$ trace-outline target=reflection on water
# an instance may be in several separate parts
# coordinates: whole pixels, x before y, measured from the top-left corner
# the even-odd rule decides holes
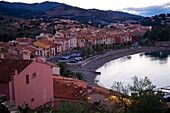
[[[126,56],[109,62],[104,65],[98,69],[97,68],[97,72],[101,72],[101,75],[99,75],[96,77],[96,81],[97,79],[99,85],[109,88],[111,87],[115,80],[116,81],[121,81],[125,83],[125,85],[131,83],[131,77],[135,76],[135,75],[141,78],[145,77],[145,76],[149,77],[153,84],[157,86],[157,87],[161,87],[170,85],[170,51],[165,51],[161,52],[143,53],[141,53],[129,56]]]
[[[123,61],[127,61],[131,59],[131,56],[125,56],[121,58],[120,61],[122,62]]]
[[[160,60],[167,61],[168,56],[170,55],[170,51],[162,51],[160,52],[148,52],[144,54],[147,56],[153,58],[153,60]]]

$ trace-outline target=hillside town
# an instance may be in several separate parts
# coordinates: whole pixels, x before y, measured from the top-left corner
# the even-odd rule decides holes
[[[169,83],[170,63],[170,2],[166,0],[150,2],[141,0],[137,1],[79,1],[73,0],[69,1],[65,0],[43,1],[45,0],[35,1],[30,0],[28,1],[20,2],[9,0],[2,0],[0,3],[0,113],[170,113],[170,87]]]
[[[130,42],[135,43],[139,37],[143,35],[146,31],[151,29],[151,27],[149,26],[142,26],[139,24],[125,24],[113,23],[106,26],[108,28],[99,28],[93,27],[89,25],[81,24],[79,22],[71,20],[63,20],[63,19],[59,21],[55,21],[56,24],[54,25],[53,34],[47,33],[41,33],[34,38],[34,39],[27,37],[19,37],[6,43],[2,42],[0,43],[1,59],[34,59],[37,57],[49,58],[64,53],[74,50],[86,47],[90,45],[102,45],[104,44],[109,45],[120,44]],[[49,23],[40,23],[39,27],[43,30],[48,28],[46,27],[51,24]],[[29,22],[25,22],[24,26],[30,26]],[[59,23],[63,22],[67,23],[66,25],[62,24]],[[20,23],[16,23],[17,25]]]
[[[22,107],[28,105],[33,109],[38,108],[41,106],[50,102],[53,102],[53,106],[57,107],[58,103],[64,100],[74,101],[86,99],[88,100],[88,103],[92,103],[97,102],[100,100],[106,100],[106,95],[110,94],[109,89],[104,88],[96,84],[92,84],[75,78],[67,78],[60,75],[60,67],[55,64],[59,61],[51,60],[54,62],[50,62],[48,59],[54,58],[58,56],[69,52],[81,50],[81,48],[88,48],[94,45],[113,45],[131,42],[131,44],[135,43],[139,37],[143,35],[146,31],[151,29],[151,27],[142,26],[139,24],[115,23],[110,24],[104,28],[100,28],[93,27],[89,25],[81,24],[77,21],[60,19],[53,22],[55,23],[54,27],[53,34],[43,32],[38,35],[33,39],[28,37],[19,37],[14,40],[7,42],[0,42],[0,72],[1,74],[0,79],[0,83],[1,101],[6,100],[3,104],[8,107],[8,110],[15,111],[19,108],[16,107],[18,106]],[[39,26],[42,31],[45,31],[50,24],[50,23],[41,22]],[[21,22],[19,23],[14,23],[15,27],[20,28],[19,24],[23,23],[27,27],[32,27],[29,21]],[[116,92],[112,92],[112,97],[120,94]],[[79,59],[81,51],[78,55]],[[32,21],[38,21],[37,19]],[[65,24],[60,24],[64,22]],[[33,92],[30,94],[29,92]]]

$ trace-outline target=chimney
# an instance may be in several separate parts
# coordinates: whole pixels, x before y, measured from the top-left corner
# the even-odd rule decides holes
[[[16,74],[17,76],[18,72],[15,68],[14,73],[15,76]]]

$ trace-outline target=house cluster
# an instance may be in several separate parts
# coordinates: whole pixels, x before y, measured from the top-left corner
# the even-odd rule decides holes
[[[114,44],[118,44],[128,42],[135,42],[138,36],[141,35],[151,28],[142,26],[139,24],[126,25],[124,24],[111,24],[109,25],[110,27],[106,29],[107,28],[97,28],[89,26],[85,27],[82,28],[78,27],[79,24],[77,23],[77,28],[72,26],[72,28],[64,30],[57,30],[56,29],[54,34],[48,34],[42,33],[36,37],[35,41],[30,38],[18,38],[15,40],[11,41],[7,43],[0,43],[0,58],[3,59],[34,59],[38,57],[42,57],[47,58],[58,55],[59,54],[67,52],[74,49],[75,48],[80,48],[85,47],[86,43],[91,44],[89,45],[103,44],[107,44],[109,45]],[[116,26],[118,28],[114,29],[110,29],[111,25],[112,26]],[[58,25],[58,24],[54,27],[57,29]],[[72,20],[71,23],[73,23]]]
[[[77,48],[87,47],[85,46],[89,44],[91,45],[102,44],[115,44],[127,42],[135,42],[137,36],[135,33],[141,34],[150,29],[149,27],[144,27],[140,25],[128,25],[128,26],[121,24],[118,25],[114,24],[109,26],[117,26],[117,29],[105,28],[97,28],[86,25],[83,28],[79,23],[75,21],[64,20],[60,23],[67,23],[66,25],[60,24],[55,25],[55,30],[54,34],[41,33],[40,35],[36,36],[36,39],[26,38],[17,38],[12,41],[7,42],[9,43],[0,42],[0,95],[5,95],[8,101],[13,100],[17,106],[22,106],[27,103],[29,105],[34,109],[50,101],[67,100],[71,101],[87,99],[89,103],[95,102],[105,98],[110,92],[108,89],[101,87],[97,85],[93,85],[75,78],[66,78],[60,76],[60,68],[55,64],[51,62],[47,62],[45,59]],[[44,30],[48,26],[45,22],[40,25]],[[112,92],[115,97],[119,93]]]
[[[53,107],[57,107],[60,102],[67,101],[82,101],[85,99],[90,103],[98,102],[99,101],[106,98],[106,95],[110,94],[110,93],[109,89],[104,88],[94,84],[94,85],[88,83],[77,79],[75,78],[68,78],[60,76],[60,69],[58,66],[51,62],[47,62],[32,60],[1,60],[0,65],[0,95],[4,95],[6,97],[7,101],[2,103],[5,104],[10,101],[14,101],[16,106],[12,106],[13,108],[11,109],[17,109],[16,105],[17,106],[21,106],[21,107],[27,104],[33,109],[37,108],[49,102],[52,102]],[[115,96],[120,94],[119,93],[113,92],[111,93]],[[9,107],[11,104],[7,106]]]
[[[159,20],[161,25],[166,25],[170,26],[170,14],[159,14],[161,15],[157,15],[150,17],[148,17],[152,22],[156,22],[156,19]]]

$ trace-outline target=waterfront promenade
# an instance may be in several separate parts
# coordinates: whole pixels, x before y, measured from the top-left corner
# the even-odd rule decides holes
[[[95,56],[92,57],[85,60],[81,65],[82,66],[80,66],[73,68],[73,71],[75,71],[83,73],[84,75],[85,80],[86,80],[91,83],[94,83],[95,79],[97,75],[97,74],[93,72],[97,71],[95,70],[102,66],[106,63],[110,61],[114,60],[118,58],[122,58],[121,57],[130,55],[138,53],[147,52],[152,52],[156,51],[167,50],[167,49],[159,47],[150,46],[148,47],[132,48],[122,49],[110,51],[106,52],[106,53]]]

